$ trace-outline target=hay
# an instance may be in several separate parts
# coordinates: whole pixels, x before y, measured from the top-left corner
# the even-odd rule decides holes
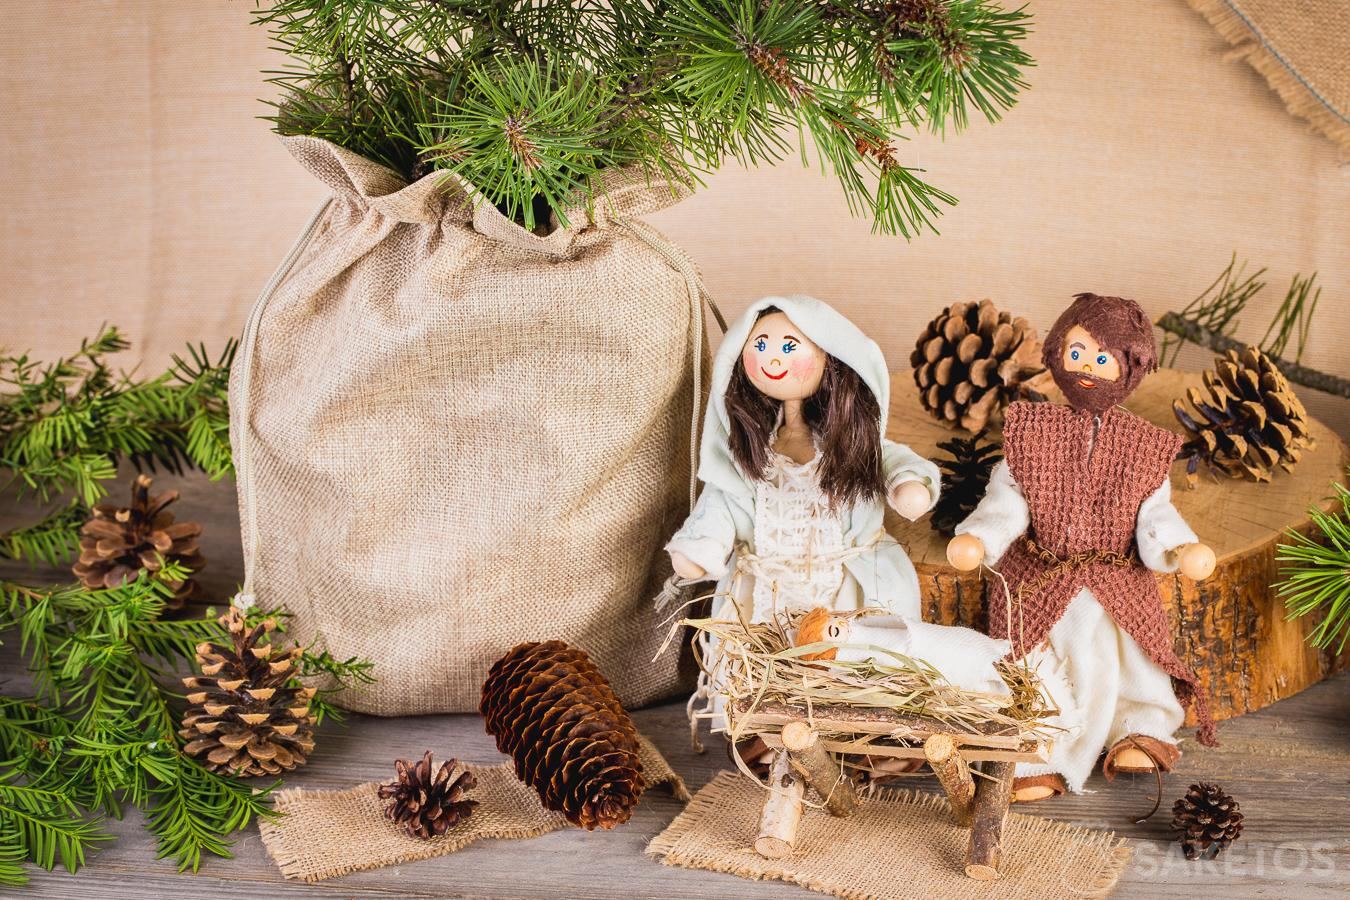
[[[727,722],[723,730],[735,743],[761,732],[750,723],[762,711],[800,710],[808,720],[835,719],[821,736],[849,741],[859,750],[840,760],[851,768],[869,769],[867,747],[915,747],[916,724],[923,730],[970,737],[972,744],[993,736],[1021,747],[1040,747],[1056,728],[1045,721],[1057,711],[1047,702],[1035,673],[1022,662],[1001,661],[997,668],[1010,689],[1006,694],[968,691],[952,685],[930,664],[875,646],[817,642],[794,647],[790,638],[802,613],[778,615],[773,621],[753,624],[706,618],[684,619],[702,640],[695,639],[707,685],[725,700],[720,711],[692,712],[698,718],[710,718],[721,712]],[[832,648],[863,647],[874,656],[860,662],[803,658]],[[871,722],[872,727],[851,729],[840,718]],[[877,733],[876,720],[897,722],[889,733]],[[848,615],[868,615],[875,611],[866,610]]]

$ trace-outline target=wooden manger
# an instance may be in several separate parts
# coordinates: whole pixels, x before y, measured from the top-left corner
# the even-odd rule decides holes
[[[851,772],[876,769],[879,760],[919,760],[932,770],[950,802],[953,823],[970,831],[965,873],[974,879],[989,880],[999,877],[1003,825],[1011,797],[1014,765],[1018,762],[1045,762],[1049,730],[1043,720],[1056,711],[1047,706],[1031,673],[1017,666],[1002,670],[1012,695],[982,694],[955,689],[924,663],[899,657],[886,662],[842,663],[814,655],[828,644],[792,647],[793,618],[765,625],[693,620],[687,623],[717,640],[704,642],[705,664],[734,746],[758,736],[773,754],[754,850],[766,858],[782,858],[794,852],[798,828],[812,789],[825,813],[842,818],[853,813],[861,801]]]
[[[811,709],[768,703],[751,712],[748,702],[738,703],[746,732],[759,736],[774,753],[766,798],[754,847],[765,858],[783,858],[793,851],[798,826],[805,806],[805,787],[813,789],[828,814],[845,818],[857,808],[857,792],[840,759],[919,759],[928,765],[948,796],[954,825],[970,829],[965,874],[984,881],[999,877],[1002,831],[1011,796],[1013,769],[1016,762],[1045,762],[1045,742],[1015,735],[945,730],[942,723],[920,716],[836,706],[816,706]]]

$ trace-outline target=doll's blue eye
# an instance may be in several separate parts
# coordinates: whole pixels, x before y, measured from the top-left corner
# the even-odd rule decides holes
[[[1080,357],[1080,352],[1077,350],[1071,350],[1071,359],[1077,361]]]
[[[1097,364],[1103,366],[1107,364],[1107,357],[1104,355],[1099,355],[1097,358]]]
[[[757,351],[761,352],[765,351],[767,347],[767,343],[762,339],[757,340],[754,346]]]
[[[782,345],[782,349],[785,354],[791,353],[797,346],[795,342],[791,341],[787,341]]]

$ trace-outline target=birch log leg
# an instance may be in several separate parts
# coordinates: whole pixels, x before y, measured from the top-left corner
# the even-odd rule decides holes
[[[976,788],[966,874],[971,878],[985,881],[997,879],[999,875],[1003,826],[1010,800],[1015,763],[995,761],[986,763],[982,770],[985,777],[981,778]]]
[[[953,820],[958,826],[967,827],[971,826],[974,798],[977,791],[967,763],[958,750],[955,740],[950,735],[936,734],[929,737],[924,744],[925,755],[935,775],[947,794],[951,807]]]
[[[852,782],[844,776],[840,767],[825,749],[816,731],[805,721],[792,721],[782,727],[780,736],[792,764],[824,801],[826,810],[833,816],[846,817],[853,812],[856,802],[856,795]]]
[[[792,766],[786,751],[778,751],[775,755],[769,778],[769,790],[761,816],[759,830],[754,846],[757,853],[765,858],[778,859],[788,856],[792,851],[803,810],[803,800],[805,783]]]

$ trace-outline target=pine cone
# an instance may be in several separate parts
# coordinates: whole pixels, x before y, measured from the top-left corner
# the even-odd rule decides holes
[[[486,730],[496,738],[498,749],[513,756],[517,776],[536,789],[547,808],[563,812],[569,821],[588,830],[609,829],[628,820],[644,787],[637,731],[606,680],[584,652],[559,641],[520,644],[494,664],[483,687],[480,708],[486,722]]]
[[[444,763],[432,778],[432,753],[428,749],[419,763],[411,764],[405,760],[396,760],[397,780],[378,788],[378,798],[393,801],[386,806],[386,816],[392,821],[403,826],[409,836],[424,839],[445,834],[447,830],[469,816],[478,802],[466,798],[466,792],[476,786],[476,780],[471,772],[463,771],[451,781],[451,775],[458,762],[453,757]]]
[[[1211,846],[1215,847],[1214,856],[1241,836],[1243,819],[1238,802],[1216,785],[1201,782],[1191,786],[1184,797],[1174,802],[1172,827],[1187,859],[1193,860],[1205,855]]]
[[[1024,382],[1043,370],[1040,363],[1040,345],[1035,331],[1025,319],[999,311],[988,299],[978,302],[960,302],[950,305],[925,328],[910,356],[922,406],[941,421],[973,432],[984,428],[991,419],[1001,418],[1002,410],[1023,391]]]
[[[1212,474],[1261,482],[1269,481],[1276,465],[1289,472],[1305,450],[1314,446],[1306,410],[1284,375],[1261,350],[1251,346],[1216,357],[1214,368],[1203,374],[1204,389],[1189,388],[1186,397],[1195,413],[1189,413],[1180,399],[1173,402],[1174,415],[1191,436],[1180,449],[1179,458],[1186,459],[1188,482],[1194,487],[1202,463]]]
[[[273,643],[260,643],[261,638],[277,627],[271,618],[247,629],[243,611],[233,607],[220,620],[232,637],[231,647],[204,641],[195,648],[202,675],[184,678],[188,704],[179,734],[187,742],[183,752],[202,761],[210,771],[242,776],[273,775],[304,765],[314,748],[312,719],[309,713],[309,702],[315,692],[296,683],[296,664],[303,651],[298,645],[281,654]]]
[[[95,505],[90,519],[81,528],[81,553],[72,571],[88,589],[112,588],[135,580],[141,570],[160,571],[163,562],[176,562],[190,572],[199,572],[206,565],[197,545],[202,528],[196,523],[175,523],[175,515],[166,508],[180,497],[176,490],[150,497],[149,490],[152,480],[142,473],[133,481],[131,506],[125,509],[109,503]],[[165,604],[168,609],[181,609],[187,601],[200,597],[200,587],[193,578],[169,583],[175,591]]]
[[[970,438],[955,438],[940,443],[936,446],[947,453],[947,457],[935,460],[943,474],[941,492],[930,519],[931,526],[942,535],[952,537],[956,526],[972,513],[982,498],[993,468],[1002,459],[1001,444],[983,440],[987,429],[982,429]]]

